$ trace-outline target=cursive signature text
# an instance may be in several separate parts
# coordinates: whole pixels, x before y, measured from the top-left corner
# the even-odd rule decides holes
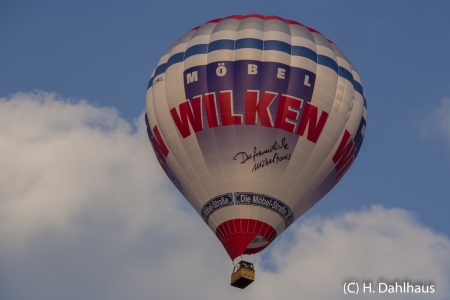
[[[275,163],[275,164],[284,160],[290,160],[291,156],[291,153],[284,155],[280,155],[278,151],[284,149],[288,150],[289,146],[284,137],[279,144],[277,140],[269,147],[262,150],[258,150],[256,146],[254,148],[253,153],[244,152],[244,151],[236,153],[232,160],[236,160],[240,159],[240,163],[243,164],[248,161],[252,159],[254,163],[254,168],[253,166],[252,172],[269,165]],[[261,161],[262,156],[272,153],[274,155],[270,158],[263,158]]]

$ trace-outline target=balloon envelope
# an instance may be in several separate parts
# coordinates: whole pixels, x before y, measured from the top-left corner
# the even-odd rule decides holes
[[[337,46],[317,31],[294,21],[274,16],[246,15],[213,20],[191,30],[169,47],[160,60],[151,77],[147,90],[146,115],[148,134],[156,155],[166,174],[221,241],[232,260],[240,255],[257,253],[262,250],[337,184],[356,158],[363,140],[367,114],[366,103],[359,75],[352,64]]]

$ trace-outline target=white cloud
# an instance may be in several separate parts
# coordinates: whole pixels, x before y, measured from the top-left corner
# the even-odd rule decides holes
[[[286,241],[279,244],[272,250],[271,256],[274,264],[280,266],[283,277],[292,279],[285,282],[279,278],[281,289],[292,291],[293,295],[304,294],[306,299],[346,299],[345,295],[337,293],[338,281],[351,277],[372,279],[376,283],[379,277],[385,277],[391,279],[408,277],[417,280],[434,280],[439,289],[441,298],[444,294],[449,295],[450,263],[450,241],[445,237],[437,234],[419,224],[410,213],[402,209],[385,209],[381,207],[376,206],[363,211],[344,213],[330,219],[312,219],[305,222],[294,231],[294,241]],[[278,274],[270,274],[268,281],[274,280]],[[411,295],[406,295],[403,299],[412,299]],[[419,295],[416,299],[424,299],[424,295]],[[367,299],[374,299],[371,294]],[[274,298],[276,292],[271,292]],[[269,288],[265,293],[270,293]],[[359,299],[365,298],[360,295]]]
[[[391,278],[408,276],[413,279],[434,280],[437,292],[426,299],[442,299],[450,297],[450,240],[420,224],[411,213],[400,209],[385,209],[377,206],[361,211],[343,213],[331,218],[313,218],[295,225],[261,256],[251,256],[257,267],[256,282],[243,291],[229,287],[231,264],[214,235],[172,187],[154,157],[146,133],[142,115],[136,122],[137,129],[119,117],[114,109],[93,106],[85,102],[72,103],[55,95],[42,92],[16,95],[0,101],[0,299],[65,299],[227,299],[231,298],[264,299],[290,298],[295,299],[348,299],[341,289],[342,279],[352,276],[377,279],[380,275]],[[359,295],[358,299],[378,299],[375,295]],[[410,295],[396,295],[395,299],[414,299]],[[415,299],[424,299],[422,294]]]
[[[421,123],[421,132],[425,137],[434,136],[438,136],[442,137],[450,144],[450,99],[442,99],[439,107],[426,117]]]

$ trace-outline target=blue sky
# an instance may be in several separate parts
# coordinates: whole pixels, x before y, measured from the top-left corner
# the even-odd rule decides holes
[[[158,261],[165,261],[167,251],[177,257],[174,263],[187,264],[181,278],[189,275],[188,257],[196,263],[215,261],[218,269],[226,259],[213,235],[187,205],[158,168],[142,127],[146,87],[152,71],[162,54],[170,44],[190,29],[209,20],[233,14],[259,13],[293,19],[317,30],[337,44],[354,64],[361,77],[368,104],[368,120],[364,143],[356,161],[339,185],[299,220],[298,224],[257,261],[262,265],[281,264],[279,272],[302,277],[276,256],[284,252],[285,256],[295,260],[296,251],[309,252],[304,240],[313,241],[311,249],[320,244],[321,237],[333,246],[332,224],[353,224],[370,229],[365,221],[374,219],[374,227],[400,220],[390,227],[399,237],[385,242],[396,253],[406,252],[413,248],[429,249],[416,253],[418,258],[430,257],[430,261],[414,269],[410,264],[400,264],[392,276],[417,277],[424,280],[450,281],[449,235],[450,183],[450,44],[448,15],[450,3],[446,1],[222,1],[109,1],[107,5],[101,1],[5,1],[0,4],[0,103],[1,110],[0,136],[7,153],[0,164],[0,224],[4,223],[0,231],[0,299],[30,299],[34,293],[40,299],[89,299],[121,299],[121,292],[131,287],[143,293],[134,295],[138,299],[148,292],[145,282],[139,275],[158,276],[151,271]],[[369,243],[370,234],[350,232],[343,228],[337,235],[354,239],[350,247],[362,247],[358,241]],[[337,286],[335,293],[341,297],[340,285],[344,275],[365,275],[352,268],[343,272],[334,272]],[[378,269],[376,263],[367,267],[370,277],[389,276],[389,269]],[[225,275],[211,280],[227,289],[229,269],[225,268]],[[150,290],[155,299],[162,299],[164,295],[161,284]],[[185,222],[183,228],[167,221],[176,217]],[[118,259],[121,263],[117,277],[108,275],[117,271],[112,265]],[[370,260],[379,253],[369,251],[360,260]],[[434,244],[443,246],[443,253],[430,250]],[[383,261],[394,266],[399,259],[389,261],[389,251]],[[222,290],[220,297],[232,296],[235,291]],[[277,280],[270,269],[263,278]],[[442,284],[441,300],[450,295]],[[168,200],[162,204],[155,200],[156,194]],[[67,200],[67,204],[61,205],[55,195]],[[189,283],[182,283],[176,289],[190,288]],[[330,251],[322,260],[339,254]],[[102,258],[88,254],[99,250]],[[197,245],[211,250],[194,251]],[[127,285],[127,274],[136,279]],[[187,298],[199,296],[191,290]],[[176,250],[191,248],[182,255]],[[302,258],[305,265],[315,260]],[[205,294],[218,296],[209,289]],[[196,279],[188,279],[194,287]],[[328,294],[319,294],[326,300]]]

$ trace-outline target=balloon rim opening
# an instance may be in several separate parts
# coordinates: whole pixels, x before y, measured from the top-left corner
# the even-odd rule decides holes
[[[233,262],[236,257],[246,254],[255,254],[266,248],[277,236],[276,230],[270,225],[261,221],[253,219],[233,219],[221,223],[216,229],[216,234]],[[249,247],[250,243],[258,236],[263,237],[267,242],[267,244],[257,247]]]

